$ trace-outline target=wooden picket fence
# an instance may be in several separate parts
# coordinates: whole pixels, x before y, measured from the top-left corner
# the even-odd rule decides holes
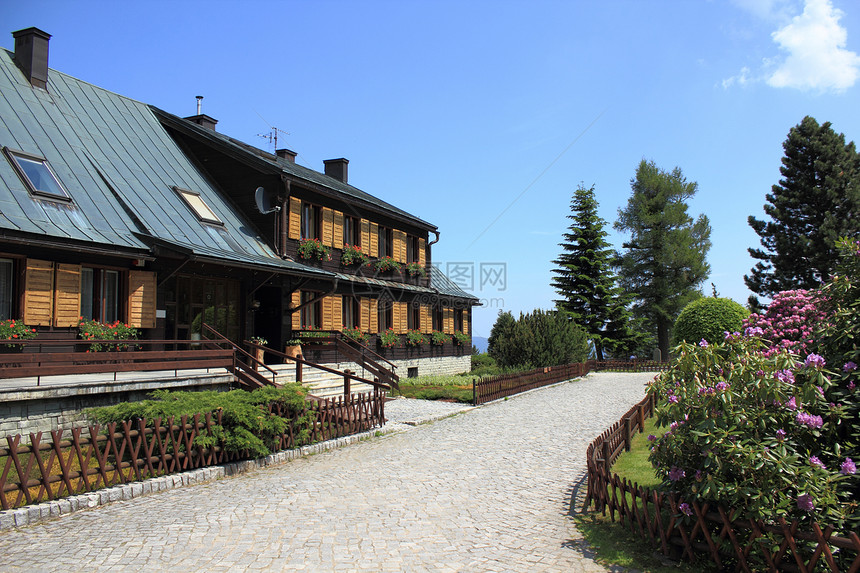
[[[552,384],[587,374],[593,367],[594,361],[535,369],[528,371],[492,376],[479,379],[473,379],[473,403],[477,405],[503,398],[533,389]]]
[[[611,473],[611,466],[622,452],[629,447],[633,434],[643,431],[645,417],[653,415],[655,404],[650,395],[632,408],[617,422],[589,445],[587,450],[588,484],[585,506],[609,515],[613,521],[618,517],[619,522],[667,556],[682,560],[708,559],[722,569],[747,572],[762,571],[788,571],[805,573],[815,571],[860,572],[860,538],[856,531],[837,535],[832,527],[821,528],[816,522],[806,526],[781,519],[773,523],[743,518],[738,510],[690,500],[684,508],[692,514],[688,516],[681,511],[682,500],[677,495],[658,492],[638,485]]]
[[[249,458],[248,452],[228,452],[218,445],[204,446],[198,438],[213,438],[216,426],[221,424],[223,413],[219,411],[175,418],[127,421],[50,432],[50,438],[44,440],[42,432],[29,434],[30,444],[23,444],[21,434],[6,437],[6,447],[0,447],[0,505],[3,510],[89,492],[107,487]],[[284,450],[369,430],[384,424],[384,394],[378,391],[371,394],[361,394],[306,402],[304,411],[293,413],[285,411],[280,403],[268,405],[269,411],[293,421],[280,437],[278,447]],[[311,412],[310,436],[306,442],[300,442],[297,420]]]

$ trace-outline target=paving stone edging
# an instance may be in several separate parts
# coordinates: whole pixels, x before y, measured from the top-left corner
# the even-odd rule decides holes
[[[405,430],[402,424],[393,424],[389,427],[385,426],[368,431],[301,447],[297,449],[281,451],[261,458],[228,463],[115,486],[88,493],[71,496],[58,500],[20,507],[15,509],[0,511],[0,531],[18,527],[28,526],[83,510],[95,508],[115,502],[128,500],[170,490],[241,474],[257,469],[280,464],[303,457],[337,449],[374,437]],[[427,418],[421,422],[430,422],[448,417],[453,414],[446,414]]]

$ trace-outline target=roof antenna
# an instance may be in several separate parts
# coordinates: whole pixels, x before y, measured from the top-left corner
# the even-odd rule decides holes
[[[197,100],[197,115],[201,115],[202,105],[202,100],[204,96],[200,95],[196,95],[198,96],[195,96]]]
[[[289,133],[274,126],[272,126],[269,133],[265,133],[257,134],[257,136],[268,140],[270,144],[274,144],[274,149],[277,150],[278,148],[278,133],[281,133],[285,135],[290,135]]]

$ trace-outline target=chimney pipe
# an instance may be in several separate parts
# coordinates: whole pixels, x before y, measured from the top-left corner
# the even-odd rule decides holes
[[[197,95],[199,96],[195,96],[197,101],[197,108],[196,115],[201,115],[202,111],[202,100],[205,96]]]
[[[348,160],[344,158],[340,158],[336,159],[324,160],[324,174],[344,183],[348,183]]]
[[[283,148],[284,149],[279,149],[275,152],[278,157],[286,160],[294,164],[296,159],[297,153],[289,149]]]
[[[35,27],[31,27],[17,31],[12,34],[15,40],[14,61],[24,73],[31,85],[38,88],[47,89],[48,71],[48,46],[51,35]]]

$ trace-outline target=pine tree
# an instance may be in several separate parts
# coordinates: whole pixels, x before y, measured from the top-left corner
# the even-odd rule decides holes
[[[617,280],[611,266],[616,254],[605,238],[609,235],[604,229],[606,222],[598,216],[594,187],[585,188],[581,183],[574,193],[571,203],[571,214],[567,216],[572,222],[559,245],[564,250],[552,263],[558,266],[551,271],[555,274],[551,283],[561,298],[554,301],[559,309],[569,314],[574,321],[584,329],[593,343],[598,360],[604,360],[604,349],[614,350],[632,336],[629,327],[629,314],[626,309],[628,300],[617,285]]]
[[[658,347],[664,360],[668,357],[671,328],[680,310],[690,302],[702,294],[696,289],[706,278],[710,269],[705,259],[710,246],[710,226],[707,216],[701,215],[694,221],[687,211],[687,200],[695,195],[699,186],[694,182],[688,182],[678,167],[669,172],[659,169],[654,163],[642,160],[631,183],[632,194],[625,209],[619,209],[619,217],[614,226],[617,230],[631,233],[630,241],[623,245],[625,252],[621,254],[619,275],[621,285],[634,296],[633,313],[642,319],[657,336]]]
[[[791,129],[783,146],[785,152],[780,169],[781,179],[766,196],[765,212],[772,220],[763,222],[750,215],[747,221],[760,238],[763,249],[749,248],[750,255],[759,261],[744,279],[749,289],[758,294],[769,297],[783,290],[815,288],[829,279],[837,263],[838,252],[835,246],[837,239],[846,236],[856,236],[860,230],[860,161],[853,142],[846,144],[844,135],[835,133],[828,121],[820,126],[814,118],[808,116]]]

